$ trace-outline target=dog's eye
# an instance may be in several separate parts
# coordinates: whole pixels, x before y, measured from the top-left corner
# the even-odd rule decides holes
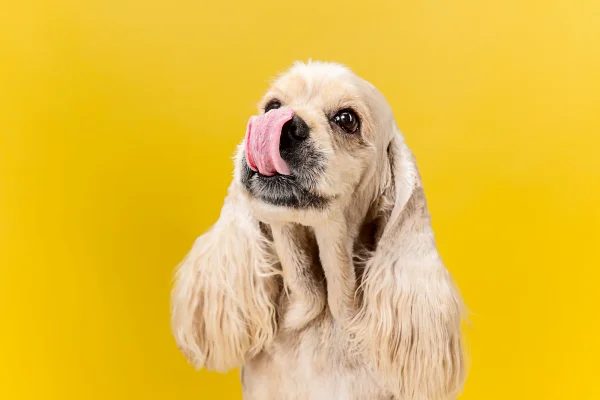
[[[355,112],[349,109],[345,109],[338,112],[334,117],[333,122],[341,128],[348,133],[354,133],[358,130],[359,126],[359,120]]]
[[[277,109],[281,107],[281,102],[280,102],[277,100],[271,100],[265,107],[265,113],[273,109]]]

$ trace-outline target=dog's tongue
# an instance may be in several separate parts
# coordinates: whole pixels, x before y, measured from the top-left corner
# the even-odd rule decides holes
[[[270,176],[277,174],[289,175],[291,171],[280,155],[279,149],[281,132],[283,125],[293,117],[294,113],[292,109],[288,107],[281,107],[283,108],[274,109],[260,116],[252,116],[248,122],[246,134],[246,157],[249,167],[263,175]]]

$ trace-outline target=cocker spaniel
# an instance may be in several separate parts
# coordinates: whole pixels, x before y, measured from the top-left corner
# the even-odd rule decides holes
[[[248,400],[369,399],[425,400],[456,399],[465,378],[464,348],[461,327],[463,308],[461,298],[437,251],[423,188],[413,155],[405,143],[388,103],[375,87],[339,64],[320,62],[298,63],[277,79],[263,99],[257,116],[251,117],[235,160],[235,173],[219,218],[210,230],[199,237],[179,267],[172,295],[172,329],[179,347],[194,366],[222,371],[240,367],[244,398]]]

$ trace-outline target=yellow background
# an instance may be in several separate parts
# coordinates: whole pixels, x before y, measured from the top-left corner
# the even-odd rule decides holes
[[[169,329],[169,291],[173,268],[184,257],[194,238],[216,220],[232,171],[231,157],[268,79],[300,58],[342,61],[380,88],[392,104],[400,126],[419,160],[441,253],[456,278],[473,313],[469,335],[473,364],[463,399],[600,399],[598,322],[600,242],[600,2],[591,0],[421,1],[297,1],[56,0],[3,0],[0,9],[0,399],[240,399],[240,387],[235,371],[227,375],[193,371],[176,348]]]

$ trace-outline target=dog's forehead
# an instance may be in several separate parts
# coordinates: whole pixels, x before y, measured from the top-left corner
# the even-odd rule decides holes
[[[358,80],[356,76],[347,68],[338,64],[328,63],[310,63],[308,64],[298,64],[280,77],[274,82],[271,88],[271,92],[278,92],[289,101],[309,103],[327,104],[360,97],[361,93],[360,89],[357,84]]]
[[[349,68],[337,63],[316,61],[318,62],[297,63],[290,69],[275,80],[259,105],[259,109],[263,109],[269,101],[275,99],[287,105],[294,107],[307,107],[317,109],[327,112],[332,112],[343,107],[350,107],[358,111],[364,122],[369,123],[373,130],[386,132],[386,135],[379,135],[385,143],[396,129],[393,113],[390,106],[384,96],[374,85],[353,73]]]

